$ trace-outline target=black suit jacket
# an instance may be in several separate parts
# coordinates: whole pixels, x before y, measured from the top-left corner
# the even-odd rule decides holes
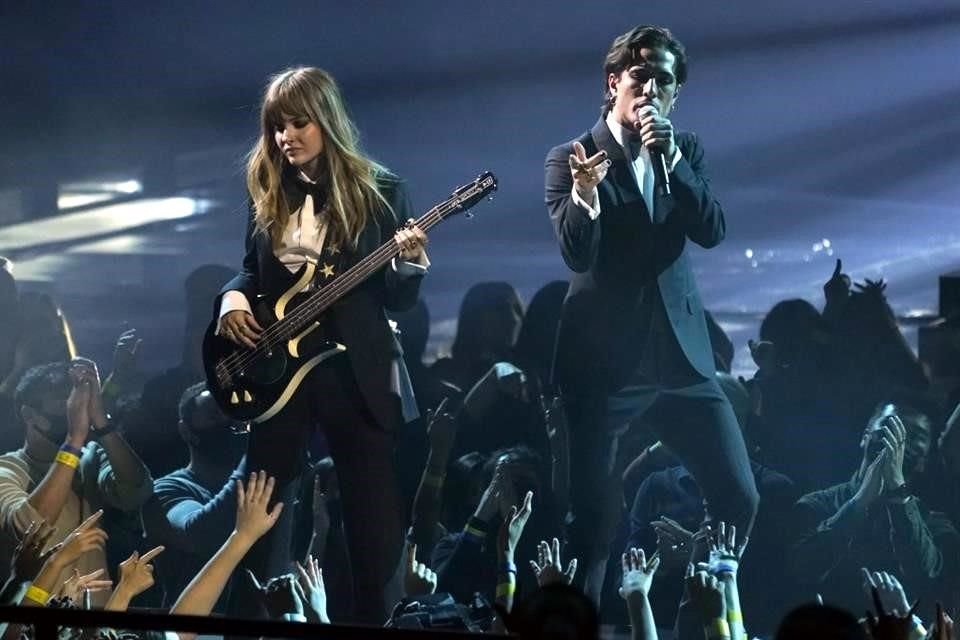
[[[574,203],[571,194],[573,184],[568,159],[574,140],[554,148],[547,154],[545,170],[546,203],[565,263],[574,273],[562,311],[554,367],[554,381],[572,393],[585,386],[610,391],[621,388],[630,374],[639,366],[653,314],[661,301],[671,328],[687,361],[700,374],[711,379],[715,368],[702,305],[686,251],[687,239],[707,248],[717,245],[725,235],[725,221],[721,206],[712,195],[704,166],[703,151],[694,133],[677,133],[676,140],[682,155],[671,174],[672,197],[655,196],[652,220],[622,149],[602,118],[593,128],[578,138],[590,155],[604,149],[613,163],[598,189],[600,217],[592,221],[586,211]]]
[[[422,275],[402,277],[388,264],[327,311],[331,332],[348,348],[346,353],[360,389],[373,415],[384,428],[393,429],[417,417],[418,413],[407,371],[402,358],[402,349],[386,317],[385,310],[400,311],[410,309],[417,301]],[[215,302],[214,313],[218,315],[223,294],[231,290],[241,291],[253,305],[259,294],[274,299],[291,287],[298,279],[276,258],[269,234],[257,232],[251,209],[246,234],[246,252],[240,272],[223,287]],[[392,239],[395,231],[414,215],[404,182],[395,176],[387,175],[379,179],[381,191],[392,210],[381,207],[370,219],[360,236],[356,249],[339,254],[338,274]]]

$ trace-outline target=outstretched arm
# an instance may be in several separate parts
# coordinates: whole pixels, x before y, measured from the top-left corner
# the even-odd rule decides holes
[[[274,479],[261,472],[251,474],[245,488],[239,481],[237,487],[237,514],[236,527],[224,544],[183,591],[170,611],[172,614],[209,615],[233,572],[255,542],[273,527],[279,517],[284,503],[277,503],[271,511],[267,509],[274,487]],[[181,638],[194,638],[194,634],[181,634]]]

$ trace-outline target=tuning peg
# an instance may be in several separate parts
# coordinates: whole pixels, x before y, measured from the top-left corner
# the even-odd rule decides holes
[[[231,393],[230,398],[229,400],[231,405],[235,405],[239,404],[239,397],[235,390],[234,392]]]

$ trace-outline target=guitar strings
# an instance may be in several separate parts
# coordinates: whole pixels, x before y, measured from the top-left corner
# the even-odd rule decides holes
[[[310,298],[296,308],[282,320],[267,329],[254,349],[247,352],[236,352],[222,361],[220,365],[227,369],[227,374],[231,377],[263,354],[263,350],[269,352],[272,348],[290,337],[284,335],[290,326],[290,333],[296,333],[304,319],[309,321],[317,311],[322,311],[326,305],[342,295],[340,291],[351,288],[368,277],[371,273],[382,266],[398,252],[395,244],[387,242],[359,262],[329,286],[321,289],[315,297]],[[450,211],[462,207],[462,201],[471,198],[474,194],[468,193],[442,203],[426,213],[415,223],[426,231],[442,220]]]

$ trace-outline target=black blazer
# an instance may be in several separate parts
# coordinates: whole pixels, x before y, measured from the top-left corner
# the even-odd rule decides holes
[[[712,378],[715,368],[701,300],[685,251],[687,238],[708,249],[718,244],[726,234],[723,210],[711,193],[704,166],[703,151],[694,133],[680,133],[675,137],[682,156],[671,173],[672,196],[655,195],[652,221],[623,151],[602,117],[592,129],[578,138],[589,155],[605,149],[612,164],[604,180],[597,186],[601,215],[595,221],[571,199],[572,180],[568,160],[574,140],[551,149],[545,164],[545,200],[566,265],[574,272],[562,312],[554,364],[554,381],[571,393],[584,386],[612,391],[621,387],[640,361],[655,304],[661,299],[668,321],[686,359],[699,374]]]
[[[417,417],[418,413],[407,371],[402,358],[402,349],[387,319],[385,310],[400,311],[409,309],[416,303],[422,275],[401,277],[388,265],[347,295],[327,312],[332,333],[347,347],[346,356],[349,360],[360,389],[373,415],[384,428],[393,429]],[[257,233],[251,207],[245,240],[246,252],[240,272],[222,288],[215,302],[214,314],[218,315],[223,294],[231,290],[241,291],[253,305],[258,295],[276,298],[291,287],[298,279],[276,258],[269,234]],[[361,234],[356,249],[338,255],[338,274],[392,239],[395,231],[414,215],[404,182],[395,176],[388,175],[379,179],[382,194],[390,204],[392,211],[382,207],[371,217]]]

